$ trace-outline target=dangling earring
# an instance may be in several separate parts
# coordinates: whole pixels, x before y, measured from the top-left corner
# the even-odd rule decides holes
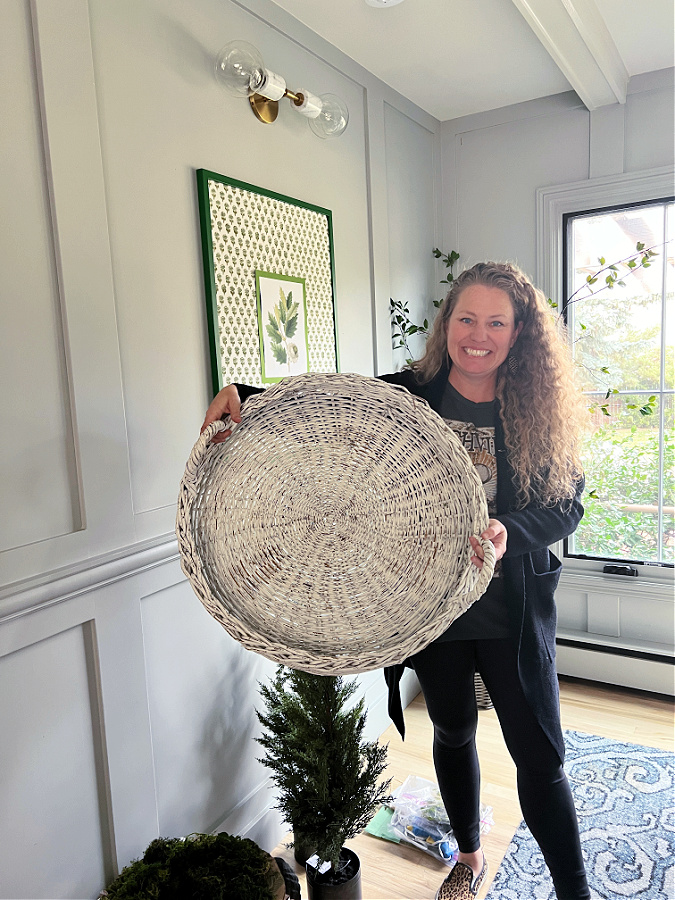
[[[515,375],[519,368],[519,362],[517,358],[512,354],[510,352],[507,361],[510,374]]]

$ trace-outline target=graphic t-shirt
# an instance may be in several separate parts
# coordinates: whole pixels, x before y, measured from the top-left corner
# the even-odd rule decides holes
[[[486,495],[490,518],[496,514],[497,472],[495,441],[495,421],[498,414],[496,401],[477,403],[467,400],[447,382],[440,409],[440,415],[458,436],[473,462],[481,478]],[[508,613],[505,601],[501,565],[498,561],[492,581],[485,593],[436,640],[441,641],[475,639],[508,638]]]

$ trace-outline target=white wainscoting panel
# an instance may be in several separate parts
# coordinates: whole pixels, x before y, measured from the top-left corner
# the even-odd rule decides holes
[[[262,790],[260,802],[267,809],[270,799],[267,770],[255,760],[263,752],[254,739],[261,731],[254,709],[260,705],[257,683],[273,672],[275,665],[237,644],[206,611],[186,581],[144,597],[141,602],[143,634],[160,834],[167,835],[214,831],[240,802],[243,788],[249,797],[248,821],[239,823],[245,829],[261,810],[253,795]]]
[[[563,575],[556,596],[558,615],[558,629],[557,668],[560,673],[665,694],[675,694],[675,607],[671,592],[665,584],[634,578]]]
[[[438,246],[435,216],[435,192],[436,174],[434,168],[439,156],[438,148],[439,142],[434,134],[386,102],[384,108],[384,125],[385,129],[388,229],[389,244],[393,251],[389,256],[389,288],[391,298],[409,303],[411,320],[420,324],[426,319],[432,321],[436,311],[431,302],[445,295],[444,286],[437,284],[435,268],[431,263],[433,248]],[[424,352],[424,339],[420,336],[413,336],[408,340],[412,355],[418,359]],[[405,364],[408,353],[401,349],[393,354],[398,368]]]
[[[86,622],[0,657],[0,682],[5,688],[0,695],[0,720],[3,726],[0,741],[0,795],[3,801],[0,816],[0,895],[5,898],[90,898],[112,872],[110,849],[106,823],[105,796],[101,797],[104,773],[100,769],[97,727],[98,711],[92,707],[92,630]]]
[[[637,642],[645,642],[664,643],[672,646],[675,636],[674,606],[671,598],[670,602],[647,596],[631,596],[622,596],[620,617],[621,623],[621,633],[630,640]]]
[[[592,633],[617,637],[621,634],[620,621],[620,597],[618,593],[612,594],[597,592],[587,594],[588,624],[588,631]]]
[[[2,37],[2,90],[0,94],[0,116],[4,148],[10,145],[3,137],[11,135],[13,152],[3,153],[3,167],[11,167],[0,181],[0,207],[6,227],[0,244],[0,384],[0,461],[0,508],[13,514],[0,516],[0,552],[65,534],[81,528],[80,509],[64,333],[51,222],[51,205],[37,85],[33,25],[29,0],[5,0],[0,6],[0,33]]]

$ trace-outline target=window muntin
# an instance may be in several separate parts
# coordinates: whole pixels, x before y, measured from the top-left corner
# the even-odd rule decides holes
[[[565,309],[574,355],[591,412],[591,429],[585,445],[584,462],[587,480],[586,513],[576,533],[566,543],[566,556],[672,566],[675,559],[675,477],[673,455],[673,363],[675,342],[673,232],[675,228],[675,203],[666,201],[565,216],[567,302]],[[624,283],[590,297],[586,279],[603,266],[625,260],[634,255],[638,242],[658,253],[646,268],[638,268],[623,279]],[[646,404],[654,411],[646,417],[638,410]],[[592,289],[597,291],[608,272],[604,272]]]

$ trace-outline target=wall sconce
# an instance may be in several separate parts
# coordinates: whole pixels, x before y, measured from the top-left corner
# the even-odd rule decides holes
[[[349,116],[346,104],[334,94],[315,95],[305,90],[293,92],[288,89],[284,78],[265,68],[261,54],[253,45],[244,41],[232,41],[222,48],[217,58],[215,68],[217,80],[228,93],[234,96],[248,98],[253,112],[262,123],[270,124],[276,120],[278,114],[279,100],[287,96],[296,111],[307,118],[310,129],[320,138],[325,139],[341,135],[347,127]]]

